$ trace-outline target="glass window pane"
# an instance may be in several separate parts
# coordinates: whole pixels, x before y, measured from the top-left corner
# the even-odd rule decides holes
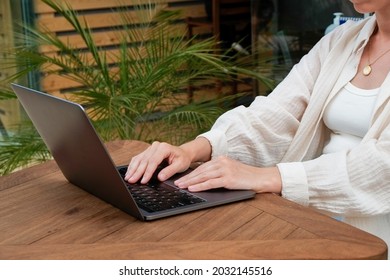
[[[324,34],[327,27],[333,23],[334,13],[341,12],[346,17],[363,17],[363,15],[356,13],[352,5],[349,1],[341,0],[252,0],[252,21],[253,51],[257,53],[260,64],[265,61],[271,62],[271,66],[267,66],[271,77],[277,82],[284,78],[293,65],[299,61],[301,57],[309,51]],[[259,94],[265,94],[268,89],[262,88],[258,88]]]

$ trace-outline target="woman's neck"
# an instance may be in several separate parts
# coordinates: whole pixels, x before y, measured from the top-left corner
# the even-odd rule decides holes
[[[378,12],[376,13],[377,25],[377,33],[376,35],[382,40],[386,42],[390,42],[390,10],[389,13],[382,12]]]

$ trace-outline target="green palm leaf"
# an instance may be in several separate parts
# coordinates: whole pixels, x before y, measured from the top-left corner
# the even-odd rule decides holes
[[[94,40],[93,32],[85,21],[64,1],[42,0],[70,23],[81,38],[85,47],[81,49],[71,45],[46,30],[23,26],[25,35],[19,37],[25,42],[12,51],[13,61],[6,66],[19,70],[9,81],[22,77],[35,70],[48,75],[57,74],[81,85],[78,89],[67,93],[64,97],[83,105],[101,137],[107,141],[115,139],[137,139],[145,141],[159,140],[179,144],[210,128],[217,117],[224,111],[221,107],[227,109],[232,101],[241,95],[231,96],[216,100],[187,101],[183,96],[189,84],[196,85],[206,83],[216,79],[222,80],[235,79],[241,75],[254,78],[266,84],[272,84],[264,76],[253,70],[253,66],[248,64],[249,59],[244,60],[226,55],[218,49],[214,39],[200,40],[193,38],[188,39],[185,35],[172,30],[172,23],[178,20],[179,12],[165,11],[158,5],[138,5],[138,21],[142,24],[135,25],[133,19],[127,16],[126,10],[121,10],[123,24],[117,31],[119,44],[116,51],[100,48]],[[26,164],[47,159],[48,154],[41,140],[37,135],[31,136],[31,129],[21,129],[10,137],[0,142],[0,154],[1,172],[6,173]],[[39,52],[40,46],[49,46],[56,51],[54,55]],[[0,98],[14,98],[13,94],[3,93]]]

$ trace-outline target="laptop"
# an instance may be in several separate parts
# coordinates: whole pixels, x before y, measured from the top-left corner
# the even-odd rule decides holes
[[[141,220],[152,220],[225,204],[255,197],[255,192],[246,190],[229,190],[222,188],[208,191],[192,193],[188,191],[177,188],[173,182],[180,174],[175,175],[172,179],[162,182],[155,180],[145,185],[137,184],[130,184],[123,179],[127,166],[115,166],[103,143],[94,128],[86,113],[81,105],[35,90],[16,84],[11,84],[13,89],[23,107],[54,158],[65,177],[69,182],[129,214]]]

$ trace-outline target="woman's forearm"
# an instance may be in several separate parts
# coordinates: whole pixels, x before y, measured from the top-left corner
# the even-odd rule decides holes
[[[199,137],[195,139],[180,146],[189,156],[191,160],[191,162],[203,162],[207,161],[211,159],[211,155],[212,149],[210,142],[204,137]]]

